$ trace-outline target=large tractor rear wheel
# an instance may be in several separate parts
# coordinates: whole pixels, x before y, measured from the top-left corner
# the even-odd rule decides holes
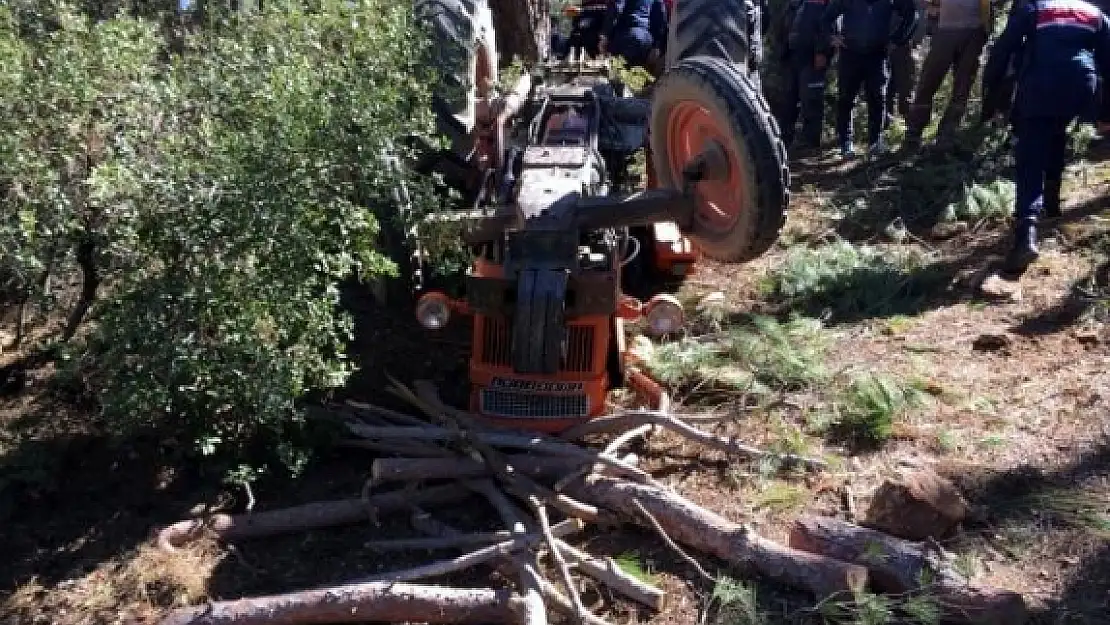
[[[452,153],[465,160],[473,146],[470,135],[475,123],[476,104],[480,86],[497,81],[498,61],[492,14],[486,0],[414,0],[414,10],[417,20],[429,28],[433,49],[433,58],[439,74],[437,84],[433,86],[433,103],[436,108],[439,131],[451,141]]]
[[[762,96],[736,66],[720,58],[698,56],[685,59],[670,69],[659,82],[654,92],[650,130],[653,165],[661,188],[682,189],[682,170],[710,147],[716,147],[724,158],[720,170],[695,185],[699,205],[686,234],[707,257],[726,262],[747,262],[765,253],[775,241],[783,224],[789,199],[789,173],[785,148],[778,134],[778,128]]]

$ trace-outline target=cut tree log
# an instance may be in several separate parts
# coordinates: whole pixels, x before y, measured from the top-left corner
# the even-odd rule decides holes
[[[641,425],[649,424],[670,430],[690,440],[712,449],[718,450],[730,455],[756,459],[769,457],[776,458],[788,465],[800,465],[812,469],[824,469],[829,466],[825,461],[793,454],[780,454],[763,450],[740,443],[734,439],[709,433],[695,427],[672,415],[657,411],[633,411],[617,415],[595,419],[569,429],[559,437],[571,442],[589,434],[618,431],[626,431]]]
[[[380,458],[374,461],[370,474],[376,484],[399,481],[421,481],[443,479],[469,479],[492,476],[493,472],[485,463],[465,458],[454,457],[450,458]],[[514,472],[534,478],[546,478],[562,475],[586,464],[585,461],[563,456],[542,456],[526,454],[505,455],[508,464]]]
[[[510,592],[487,589],[465,589],[397,583],[371,583],[212,603],[174,610],[159,625],[288,625],[379,622],[422,622],[442,624],[522,623],[527,610],[524,601]]]
[[[794,548],[867,567],[876,588],[884,592],[901,593],[919,591],[935,598],[946,620],[979,625],[1022,625],[1028,617],[1024,599],[1021,594],[1001,589],[972,585],[936,552],[927,545],[896,538],[875,530],[858,526],[833,518],[804,516],[794,521],[789,538],[789,545]]]
[[[923,540],[930,537],[939,539],[948,536],[958,524],[965,519],[969,511],[969,506],[960,492],[953,483],[931,471],[923,469],[901,475],[895,479],[888,479],[875,492],[865,517],[864,525],[897,537],[910,540]]]
[[[651,523],[641,514],[637,502],[655,518],[663,530],[677,542],[742,567],[748,568],[793,587],[804,589],[821,598],[842,591],[855,592],[863,589],[868,581],[867,569],[861,566],[783,546],[753,533],[749,528],[730,521],[674,493],[609,477],[594,476],[568,484],[567,491],[579,499],[617,512],[627,520],[650,527]]]
[[[238,515],[216,514],[205,518],[183,520],[155,531],[155,540],[158,547],[167,551],[172,551],[208,532],[213,533],[220,539],[229,541],[258,538],[369,521],[373,512],[390,512],[405,509],[415,504],[439,505],[461,501],[471,496],[467,490],[451,485],[443,485],[415,491],[401,490],[378,494],[366,499],[352,499],[318,502],[283,509]]]

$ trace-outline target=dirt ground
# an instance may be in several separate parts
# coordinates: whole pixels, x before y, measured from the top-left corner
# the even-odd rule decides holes
[[[664,481],[686,496],[778,540],[798,512],[845,516],[864,509],[874,487],[901,465],[931,465],[960,484],[977,513],[947,545],[976,581],[1022,592],[1035,609],[1035,623],[1110,623],[1110,527],[1099,525],[1110,513],[1110,341],[1106,301],[1092,297],[1084,285],[1106,285],[1110,250],[1110,164],[1098,163],[1073,167],[1064,219],[1050,230],[1042,259],[1003,296],[988,297],[978,287],[1005,252],[1005,234],[996,222],[977,223],[943,239],[912,228],[911,235],[893,243],[885,233],[890,211],[847,224],[828,201],[881,179],[890,165],[800,161],[794,162],[793,201],[782,245],[749,266],[731,267],[705,262],[683,288],[690,300],[718,291],[735,311],[780,311],[761,284],[793,249],[838,236],[854,243],[894,246],[927,254],[929,268],[943,277],[899,314],[827,317],[828,364],[839,371],[876,371],[926,387],[930,400],[898,422],[894,439],[875,452],[854,454],[807,430],[807,420],[820,408],[810,392],[786,393],[778,406],[737,409],[715,429],[755,444],[774,445],[786,427],[803,438],[808,453],[836,459],[835,468],[819,478],[773,477],[664,435],[636,450]],[[364,549],[366,540],[407,531],[400,519],[228,546],[206,544],[167,556],[148,547],[150,529],[200,512],[244,510],[243,490],[222,485],[217,476],[174,464],[174,439],[121,440],[105,437],[92,407],[45,391],[52,371],[43,367],[4,387],[0,405],[0,624],[117,624],[159,613],[169,606],[315,586],[405,564]],[[702,559],[710,573],[738,580],[750,593],[711,603],[714,587],[650,533],[630,531],[612,535],[590,535],[582,541],[591,551],[615,556],[652,577],[671,594],[667,610],[655,616],[623,603],[605,600],[612,623],[818,623],[812,600]],[[350,396],[389,405],[383,389],[386,371],[401,379],[458,380],[465,369],[465,331],[430,343],[410,319],[382,314],[363,296],[349,302],[360,317],[358,346],[364,371],[350,384]],[[257,510],[358,494],[372,458],[364,452],[337,450],[323,453],[300,481],[263,480],[253,491]],[[448,514],[463,526],[482,522],[457,509]],[[10,364],[19,354],[0,354],[0,366]]]

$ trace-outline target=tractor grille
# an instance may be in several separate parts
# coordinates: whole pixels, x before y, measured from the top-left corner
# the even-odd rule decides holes
[[[589,400],[586,394],[560,395],[547,395],[516,393],[496,390],[484,389],[480,391],[480,411],[484,414],[497,417],[542,419],[551,418],[584,418],[589,416]]]
[[[587,373],[593,370],[593,356],[595,344],[594,326],[585,326],[569,325],[567,329],[566,353],[560,364],[560,372]],[[509,367],[511,363],[511,327],[503,318],[483,317],[483,340],[479,361],[485,365]]]

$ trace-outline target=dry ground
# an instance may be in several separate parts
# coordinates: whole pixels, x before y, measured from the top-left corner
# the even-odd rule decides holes
[[[812,427],[829,408],[820,389],[804,389],[778,396],[783,401],[734,403],[718,429],[766,446],[788,444],[835,459],[835,469],[818,479],[777,475],[763,468],[738,464],[663,435],[638,450],[680,493],[779,539],[799,511],[845,516],[865,508],[869,492],[898,465],[932,465],[958,481],[978,512],[949,545],[976,580],[1027,593],[1041,623],[1110,623],[1110,438],[1110,337],[1106,304],[1087,297],[1091,285],[1106,287],[1110,241],[1110,201],[1105,201],[1110,165],[1084,165],[1069,182],[1068,216],[1051,234],[1043,259],[1015,285],[1021,297],[986,297],[977,286],[1005,249],[1000,225],[980,222],[945,240],[928,239],[920,229],[892,243],[886,225],[899,206],[898,183],[870,199],[887,208],[847,220],[831,201],[882,181],[890,165],[796,162],[792,212],[781,247],[743,268],[704,264],[683,290],[690,301],[721,291],[733,311],[783,312],[781,302],[768,300],[765,277],[795,248],[841,237],[892,253],[911,248],[928,254],[929,287],[895,314],[829,315],[822,332],[831,341],[825,360],[838,377],[871,370],[925,390],[926,402],[899,415],[894,438],[879,450],[852,454]],[[51,370],[32,369],[25,384],[7,387],[0,401],[0,624],[108,624],[185,603],[294,589],[401,565],[395,558],[387,562],[361,547],[374,536],[405,531],[399,523],[331,530],[227,547],[206,544],[169,557],[144,546],[151,528],[201,511],[244,509],[243,492],[223,487],[216,476],[174,465],[174,439],[110,440],[101,434],[92,408],[47,391]],[[610,553],[659,581],[674,597],[665,613],[653,616],[616,603],[611,622],[755,624],[819,622],[810,600],[706,561],[707,569],[728,579],[715,590],[648,532],[589,537],[590,550]],[[434,352],[410,321],[364,308],[359,342],[365,369],[350,393],[368,401],[389,402],[380,391],[386,370],[402,378],[458,379],[465,366],[465,334],[434,343]],[[325,452],[299,482],[265,481],[254,490],[258,509],[357,494],[371,457],[348,451]]]

